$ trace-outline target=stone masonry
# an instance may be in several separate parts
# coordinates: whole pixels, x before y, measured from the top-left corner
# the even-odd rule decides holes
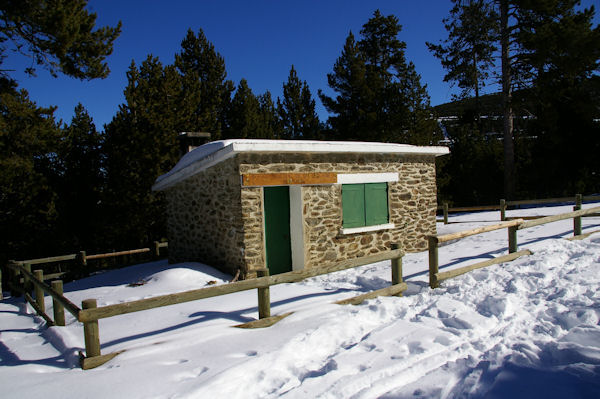
[[[391,243],[398,243],[408,253],[427,249],[426,235],[436,234],[435,222],[436,202],[435,157],[426,155],[356,154],[272,153],[242,153],[207,169],[166,190],[167,203],[170,261],[201,261],[233,274],[239,267],[243,277],[253,277],[256,269],[265,266],[264,247],[264,225],[261,187],[241,187],[241,174],[256,173],[317,172],[354,173],[398,173],[399,181],[388,183],[389,222],[395,225],[394,229],[352,234],[341,234],[342,220],[341,184],[302,186],[302,214],[305,268],[311,268],[390,250]]]
[[[306,186],[302,187],[305,267],[309,268],[386,251],[390,249],[391,243],[398,243],[407,252],[417,252],[427,249],[426,235],[436,234],[435,219],[437,203],[436,197],[435,160],[433,156],[402,156],[382,154],[245,154],[239,156],[239,173],[331,172],[342,173],[374,173],[397,172],[399,176],[399,182],[388,183],[388,192],[390,223],[396,224],[394,229],[344,235],[340,233],[342,220],[341,185],[328,185]],[[252,254],[262,252],[263,245],[262,226],[253,225],[253,237],[261,239],[245,241],[246,250],[252,248]],[[254,211],[254,220],[262,220],[262,207],[256,207]],[[264,268],[264,260],[260,261],[255,258],[253,263],[249,264],[251,273],[254,264]],[[242,187],[242,197],[245,190],[257,190]]]
[[[233,274],[239,268],[245,269],[244,246],[244,233],[240,207],[241,197],[238,166],[234,159],[228,159],[181,182],[165,191],[167,203],[167,229],[169,241],[169,262],[174,263],[188,261],[199,261]]]

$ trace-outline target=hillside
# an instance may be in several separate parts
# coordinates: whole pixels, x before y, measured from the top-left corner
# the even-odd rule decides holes
[[[441,104],[433,107],[436,117],[447,117],[461,115],[465,110],[474,109],[476,102],[474,97],[472,97]],[[502,116],[502,97],[501,93],[495,93],[493,94],[488,94],[480,96],[480,103],[482,115],[493,115]]]

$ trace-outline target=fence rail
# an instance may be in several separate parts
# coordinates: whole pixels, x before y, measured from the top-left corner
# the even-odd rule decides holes
[[[79,313],[79,321],[86,322],[115,316],[145,310],[187,302],[249,290],[268,288],[274,285],[296,282],[312,277],[378,262],[403,257],[403,252],[399,249],[383,253],[361,258],[348,260],[316,269],[311,269],[287,272],[275,275],[255,278],[222,285],[203,288],[174,294],[170,294],[129,302],[84,310]]]
[[[522,256],[530,255],[533,253],[528,250],[523,250],[494,258],[489,260],[484,261],[471,265],[443,272],[439,272],[435,274],[435,279],[438,283],[445,280],[458,276],[477,269],[487,267],[496,264],[508,262],[516,259]]]
[[[30,264],[32,265],[37,264],[50,263],[61,262],[65,261],[74,260],[77,258],[78,254],[67,254],[69,255],[65,255],[43,258],[16,261],[17,263],[24,264]]]
[[[517,231],[532,227],[554,222],[569,219],[573,219],[574,227],[574,237],[582,236],[581,225],[581,217],[586,216],[594,215],[600,212],[600,207],[596,207],[585,209],[577,209],[581,205],[576,205],[573,212],[543,217],[533,220],[526,221],[522,219],[513,220],[489,226],[443,235],[428,236],[429,265],[429,284],[431,288],[438,288],[441,281],[463,274],[469,271],[495,264],[507,262],[515,259],[519,257],[531,254],[529,250],[518,251],[518,246]],[[439,266],[438,245],[441,243],[464,238],[470,236],[506,228],[508,229],[508,244],[509,254],[472,265],[463,267],[444,272],[439,273]]]
[[[87,369],[99,366],[120,353],[101,354],[98,320],[105,318],[248,290],[257,289],[259,319],[239,327],[265,327],[290,314],[275,316],[270,315],[270,286],[301,281],[307,278],[344,270],[391,259],[391,286],[337,302],[341,304],[356,304],[379,295],[401,295],[408,287],[403,281],[402,264],[403,251],[395,243],[390,251],[357,259],[347,260],[315,269],[295,271],[270,276],[268,269],[259,269],[257,278],[209,287],[118,304],[98,307],[96,298],[83,300],[81,308],[74,304],[63,295],[62,281],[52,281],[50,286],[43,281],[49,278],[40,270],[31,271],[31,265],[72,260],[79,260],[83,265],[88,260],[150,252],[152,248],[146,248],[102,254],[87,255],[84,251],[74,254],[21,261],[10,261],[8,265],[10,290],[14,293],[19,292],[49,324],[65,326],[64,313],[65,309],[83,324],[85,343],[85,355],[80,353],[82,369]],[[508,261],[531,254],[529,250],[517,251],[517,231],[527,228],[561,220],[574,218],[574,237],[581,237],[581,217],[598,214],[600,207],[579,210],[583,200],[599,200],[598,196],[583,197],[577,194],[573,212],[526,221],[520,218],[489,226],[449,234],[429,236],[429,277],[431,289],[438,287],[440,282],[476,269]],[[438,244],[504,228],[508,228],[509,254],[449,271],[439,272],[438,257]],[[462,210],[500,209],[502,221],[506,218],[504,212],[508,205],[543,203],[564,202],[573,198],[518,201],[501,201],[499,206],[452,208]],[[54,320],[45,313],[44,294],[53,298]],[[154,242],[154,255],[159,257],[161,248],[168,247],[168,243]],[[449,209],[446,203],[444,209],[446,222]],[[30,296],[34,287],[35,297]]]
[[[500,210],[500,220],[503,221],[507,220],[506,215],[507,208],[512,206],[553,204],[566,203],[572,203],[576,206],[581,207],[582,203],[587,202],[600,202],[600,195],[596,195],[582,196],[581,194],[577,194],[572,197],[548,198],[544,199],[522,200],[508,200],[500,199],[498,205],[469,206],[463,207],[449,207],[448,202],[445,202],[436,208],[442,211],[444,224],[448,224],[448,213],[467,212],[490,211],[496,210]]]
[[[600,212],[600,207],[595,207],[586,209],[573,211],[573,212],[556,215],[548,216],[541,218],[524,222],[518,225],[518,230],[520,230],[544,224],[567,219],[576,218]]]
[[[81,309],[74,304],[63,295],[63,282],[59,280],[52,281],[50,286],[44,282],[43,270],[35,270],[31,273],[31,264],[22,265],[12,261],[7,264],[8,269],[12,275],[12,280],[9,280],[9,285],[12,292],[18,292],[22,293],[26,301],[29,302],[39,315],[44,318],[49,325],[65,326],[65,320],[64,311],[65,309],[77,318]],[[45,298],[46,293],[53,299],[53,319],[46,313]],[[19,286],[21,274],[23,277],[23,287]],[[34,288],[35,298],[31,296],[32,287]]]
[[[523,219],[518,219],[509,221],[494,225],[477,228],[444,235],[436,235],[438,243],[441,243],[470,236],[484,233],[492,231],[519,225],[519,224],[523,223]]]
[[[164,242],[154,241],[153,248],[149,247],[115,252],[87,255],[85,251],[79,251],[78,253],[62,255],[50,257],[13,261],[19,264],[29,264],[31,265],[40,264],[62,262],[66,261],[79,260],[80,263],[85,265],[87,260],[94,260],[120,256],[153,252],[154,256],[159,257],[161,248],[168,248],[168,242]]]
[[[357,267],[391,259],[392,286],[337,302],[341,304],[357,304],[365,300],[379,296],[401,295],[408,287],[402,280],[402,257],[405,253],[395,243],[390,251],[356,259],[347,260],[315,269],[295,271],[269,276],[268,269],[259,269],[257,278],[209,287],[118,304],[98,307],[96,299],[85,299],[80,309],[62,294],[62,281],[52,281],[52,287],[44,282],[43,270],[36,270],[31,274],[31,263],[22,264],[12,260],[8,266],[12,273],[11,288],[23,293],[25,299],[48,324],[64,326],[64,309],[68,310],[77,320],[83,323],[85,347],[85,354],[80,353],[80,361],[82,369],[90,369],[103,364],[122,352],[101,355],[98,320],[100,319],[192,301],[254,289],[258,289],[258,300],[259,320],[239,327],[252,328],[269,326],[287,315],[270,316],[270,287],[274,285],[296,282],[312,277]],[[50,295],[54,302],[54,320],[45,312],[44,294]],[[30,295],[32,285],[35,289],[35,298]],[[23,287],[18,286],[23,275]],[[120,252],[138,253],[140,250]]]

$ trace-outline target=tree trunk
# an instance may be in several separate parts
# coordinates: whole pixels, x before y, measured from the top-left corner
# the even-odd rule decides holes
[[[475,74],[474,78],[475,88],[475,96],[476,118],[477,128],[479,129],[479,133],[481,133],[481,109],[480,105],[479,84],[479,78],[477,60],[477,55],[475,51],[473,51],[473,69]]]
[[[508,24],[508,0],[500,0],[501,43],[502,86],[504,131],[503,133],[504,155],[504,192],[506,199],[514,199],[515,187],[515,166],[514,155],[513,126],[512,93],[510,56],[510,32]]]

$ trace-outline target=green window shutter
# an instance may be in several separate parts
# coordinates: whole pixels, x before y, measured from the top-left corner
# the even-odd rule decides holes
[[[343,227],[346,228],[360,227],[365,226],[365,189],[363,184],[344,184],[342,187],[342,195]]]
[[[368,183],[364,185],[365,187],[365,218],[366,226],[385,224],[389,222],[388,211],[388,204],[387,183]]]

